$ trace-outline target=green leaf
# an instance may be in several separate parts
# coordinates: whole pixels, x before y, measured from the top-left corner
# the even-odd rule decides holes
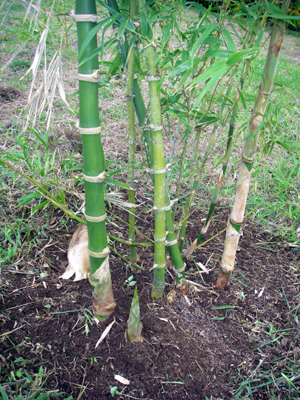
[[[221,58],[225,58],[227,59],[232,53],[232,51],[217,48],[213,49],[211,48],[205,53],[204,58],[205,59],[209,57],[216,58],[216,57]]]
[[[174,70],[170,72],[169,76],[171,77],[175,75],[183,72],[184,71],[185,71],[191,67],[191,60],[187,60],[187,61],[181,64],[174,68]]]
[[[230,222],[231,224],[234,229],[239,233],[241,228],[241,224],[236,224],[231,221]]]
[[[39,204],[35,207],[32,209],[32,213],[33,212],[37,210],[41,209],[49,204],[51,202],[48,200],[45,201]]]
[[[170,109],[166,112],[174,116],[180,120],[183,124],[189,131],[193,131],[193,129],[189,123],[188,122],[186,118],[185,118],[181,115],[180,114],[179,110],[171,109]]]
[[[281,141],[276,141],[276,144],[280,145],[282,147],[290,153],[292,153],[293,152],[291,146],[286,143],[285,143]]]
[[[22,206],[31,202],[34,198],[39,197],[42,195],[37,191],[35,191],[27,195],[22,197],[20,202],[17,206],[17,207]]]
[[[92,39],[103,26],[106,22],[110,20],[110,17],[108,17],[101,21],[89,32],[81,46],[78,57],[80,60],[82,56],[85,49]],[[117,20],[118,16],[117,14],[114,18],[114,22]]]
[[[125,18],[120,25],[120,26],[117,33],[117,37],[119,37],[123,35],[127,25],[128,19],[129,18]]]
[[[128,190],[132,190],[132,187],[122,182],[118,181],[114,179],[108,178],[106,178],[105,181],[106,183],[110,183],[125,189]]]
[[[222,68],[226,64],[224,61],[220,61],[216,63],[215,63],[204,72],[195,79],[193,81],[190,86],[191,88],[203,82],[204,82],[210,78]]]
[[[192,48],[190,53],[192,57],[193,57],[195,53],[198,49],[199,47],[204,41],[218,25],[216,24],[211,24],[213,25],[209,25],[200,36],[200,37],[196,42]]]
[[[265,31],[264,29],[261,29],[257,37],[256,41],[254,45],[254,47],[259,47],[261,43],[261,41],[263,37],[263,35]]]
[[[164,26],[162,35],[161,44],[161,50],[163,50],[166,44],[170,38],[172,30],[171,31],[171,27],[168,23],[168,25]]]
[[[154,37],[153,36],[152,30],[147,20],[147,18],[144,12],[145,11],[141,11],[141,31],[142,35],[146,37],[150,40]]]
[[[228,58],[227,63],[230,67],[231,66],[237,63],[242,60],[242,59],[247,58],[254,54],[260,50],[260,48],[253,48],[251,49],[247,49],[241,50],[233,54]]]
[[[222,66],[210,79],[198,97],[195,103],[193,108],[195,108],[199,103],[212,87],[218,80],[221,76],[225,74],[227,70],[227,68],[226,66]]]
[[[231,35],[229,31],[225,29],[220,32],[223,34],[228,50],[235,52],[236,52],[236,47]]]
[[[242,91],[239,89],[238,89],[240,96],[241,101],[243,106],[243,108],[246,112],[247,108],[247,105],[245,99],[245,98]]]

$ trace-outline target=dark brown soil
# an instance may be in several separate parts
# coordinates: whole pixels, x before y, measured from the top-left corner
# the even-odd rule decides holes
[[[18,98],[22,96],[22,91],[14,87],[0,87],[0,102],[11,102]]]
[[[216,290],[213,286],[217,271],[217,263],[222,251],[223,236],[221,235],[197,250],[193,260],[187,263],[188,279],[201,286],[191,287],[186,297],[177,297],[173,303],[168,304],[166,298],[155,302],[150,298],[152,276],[149,271],[153,262],[151,249],[139,250],[143,271],[133,274],[138,286],[144,339],[143,343],[127,343],[124,336],[134,287],[128,287],[124,282],[132,273],[126,264],[112,254],[110,260],[115,299],[117,306],[113,315],[106,324],[98,326],[92,322],[91,290],[87,281],[75,282],[58,279],[67,264],[66,250],[75,226],[70,221],[69,234],[65,234],[60,230],[49,231],[50,243],[46,241],[27,258],[4,272],[1,302],[1,381],[5,383],[5,376],[10,370],[13,361],[21,357],[31,363],[25,367],[28,371],[37,372],[43,365],[47,388],[61,390],[75,399],[112,399],[111,388],[117,387],[118,392],[122,394],[117,398],[167,399],[231,399],[243,381],[257,377],[261,371],[262,381],[254,382],[253,387],[265,383],[263,371],[272,371],[275,379],[280,373],[280,365],[288,358],[298,362],[300,354],[299,341],[300,333],[294,329],[298,322],[296,308],[299,304],[299,275],[300,255],[291,248],[256,231],[250,223],[245,226],[237,259],[236,270],[229,288],[223,291]],[[188,231],[189,239],[195,239],[198,230],[197,223],[203,216],[199,212],[194,214]],[[215,233],[226,226],[226,212],[216,217],[210,232]],[[279,384],[272,386],[278,399],[289,398],[286,386]],[[114,323],[106,339],[95,350],[95,345],[105,328],[114,318]],[[256,399],[269,399],[262,386],[252,391]],[[152,228],[151,217],[149,213],[142,223],[150,236]],[[166,293],[172,289],[172,270],[166,272]],[[211,272],[200,274],[194,261],[203,263]],[[115,380],[115,375],[120,375],[131,381],[127,387]],[[128,251],[125,245],[115,244],[117,250],[128,256]],[[109,227],[110,232],[114,233],[115,227]],[[293,383],[299,388],[299,379]],[[246,395],[246,389],[240,393]]]

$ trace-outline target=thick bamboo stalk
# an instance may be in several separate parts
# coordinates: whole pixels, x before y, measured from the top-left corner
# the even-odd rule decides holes
[[[279,54],[284,35],[285,23],[282,19],[274,22],[272,30],[267,57],[261,82],[258,92],[253,112],[250,119],[248,137],[244,145],[236,188],[235,198],[233,208],[229,219],[228,219],[224,249],[220,265],[219,274],[215,285],[219,288],[224,288],[229,283],[234,266],[236,252],[243,222],[248,192],[250,184],[251,172],[260,131],[260,126],[263,121],[265,111],[267,107],[273,84],[278,62]],[[283,4],[283,11],[286,13],[288,9],[289,1],[285,0]]]
[[[79,68],[79,114],[80,120],[79,124],[83,148],[86,208],[85,213],[88,229],[88,244],[90,268],[89,280],[93,291],[94,307],[94,312],[96,317],[101,320],[105,319],[115,309],[109,266],[109,251],[105,223],[105,218],[106,214],[103,191],[104,179],[104,155],[100,137],[100,126],[98,104],[98,83],[97,79],[93,79],[93,71],[98,69],[98,58],[96,56],[91,59],[83,63]],[[80,51],[82,44],[88,34],[96,25],[97,17],[95,0],[76,0],[75,17],[77,23],[78,43],[78,50]],[[97,40],[94,36],[84,51],[83,58],[97,47]]]

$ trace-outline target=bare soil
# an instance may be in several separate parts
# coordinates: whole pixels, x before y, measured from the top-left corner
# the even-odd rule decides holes
[[[117,386],[122,398],[128,397],[151,399],[231,399],[242,381],[255,375],[259,369],[271,370],[276,377],[280,363],[291,357],[298,363],[300,358],[299,335],[293,329],[296,323],[293,310],[299,303],[299,275],[300,255],[291,248],[259,232],[250,223],[245,227],[237,259],[237,268],[229,288],[222,292],[213,287],[217,271],[216,263],[222,252],[223,234],[196,251],[194,260],[207,266],[209,273],[200,273],[193,260],[187,263],[188,278],[198,286],[192,284],[186,297],[177,297],[173,303],[168,303],[165,298],[157,302],[150,298],[151,284],[152,249],[139,249],[141,270],[133,273],[127,265],[114,255],[110,256],[110,262],[116,307],[114,314],[102,325],[90,324],[86,317],[92,309],[90,288],[87,281],[73,282],[59,279],[67,264],[66,250],[76,224],[69,222],[68,233],[49,227],[49,236],[52,240],[29,254],[21,263],[22,267],[16,263],[5,274],[5,283],[1,291],[1,382],[5,382],[5,374],[14,359],[21,357],[31,363],[25,368],[36,373],[41,365],[48,376],[46,388],[61,390],[77,399],[112,399],[111,388]],[[127,343],[124,334],[134,288],[126,285],[125,280],[133,274],[138,286],[144,339],[143,343]],[[210,232],[215,233],[226,226],[226,212],[218,212]],[[198,231],[198,221],[204,216],[196,212],[189,227],[189,239],[195,237]],[[105,328],[114,318],[115,322],[105,340],[95,350],[95,345]],[[142,223],[149,233],[152,229],[152,217],[148,214]],[[166,293],[172,289],[172,271],[167,271]],[[278,398],[285,398],[286,390],[279,385],[274,389]],[[120,375],[131,381],[128,386],[122,385],[115,379],[115,375]],[[115,244],[117,250],[128,257],[128,250],[119,244]],[[258,389],[254,391],[256,399],[269,398]],[[53,219],[57,227],[63,217],[59,212]],[[109,227],[110,232],[122,235],[122,230]],[[45,273],[36,274],[37,270]]]

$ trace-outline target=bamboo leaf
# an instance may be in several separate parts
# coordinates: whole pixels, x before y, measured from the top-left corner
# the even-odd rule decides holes
[[[263,37],[264,31],[265,33],[264,29],[261,29],[257,37],[256,41],[254,45],[254,47],[259,47],[261,43],[261,41]]]
[[[210,48],[205,54],[203,58],[205,59],[209,57],[215,58],[217,57],[221,58],[225,58],[227,59],[232,53],[232,51],[228,50],[221,49],[217,48]]]
[[[224,37],[228,50],[235,52],[236,52],[236,47],[231,35],[229,31],[225,29],[221,31]]]
[[[141,34],[146,37],[150,40],[153,38],[153,33],[151,28],[147,20],[147,18],[144,12],[145,11],[141,11]]]
[[[193,129],[189,123],[188,123],[187,119],[180,115],[179,111],[174,109],[170,109],[166,112],[174,116],[180,120],[183,124],[189,131],[193,131]]]
[[[192,48],[190,53],[192,57],[193,57],[195,53],[198,49],[199,47],[204,41],[212,32],[218,25],[216,24],[212,24],[207,27],[201,35],[199,39],[196,42]]]
[[[27,195],[22,197],[20,200],[21,200],[17,206],[18,207],[22,206],[29,203],[35,198],[40,196],[40,193],[37,191],[35,191]]]
[[[198,97],[195,103],[194,104],[194,108],[195,108],[212,87],[218,80],[222,75],[226,73],[227,69],[227,67],[225,66],[223,66],[212,76]]]
[[[183,72],[190,68],[192,63],[191,60],[187,60],[187,61],[177,66],[174,70],[170,72],[169,76],[171,77],[178,74]]]
[[[128,18],[124,19],[120,25],[117,33],[117,37],[119,37],[123,35],[125,31],[128,21]]]
[[[241,50],[233,54],[228,58],[227,63],[230,67],[231,66],[237,63],[242,60],[242,59],[247,58],[254,54],[260,50],[260,48],[253,48],[251,49],[247,49]]]
[[[79,52],[78,58],[81,59],[85,49],[92,39],[103,26],[106,22],[110,20],[110,17],[108,17],[98,23],[88,34],[83,42]],[[114,21],[113,21],[114,23],[116,19],[117,21],[117,16],[113,17]]]
[[[247,109],[247,105],[245,99],[245,98],[242,91],[239,89],[238,89],[240,96],[241,101],[244,109],[246,111]]]
[[[161,50],[163,50],[166,44],[170,38],[172,32],[170,24],[164,26],[162,35],[161,44]]]
[[[118,181],[114,179],[108,178],[107,179],[106,177],[105,182],[110,183],[123,188],[128,190],[132,190],[132,187],[122,182]]]
[[[225,63],[224,61],[220,61],[215,63],[204,72],[195,79],[193,81],[190,86],[191,88],[203,82],[204,82],[210,78],[217,72],[225,65]]]

